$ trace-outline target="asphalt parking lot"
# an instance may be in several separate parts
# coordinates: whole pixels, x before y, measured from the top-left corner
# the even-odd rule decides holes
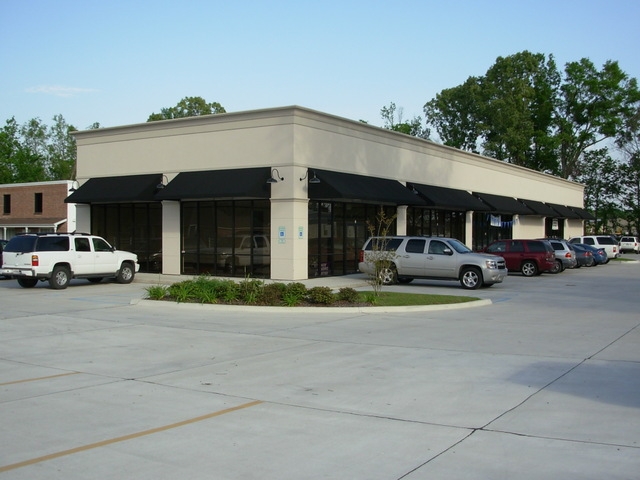
[[[471,295],[491,300],[491,305],[459,310],[373,312],[319,309],[315,312],[171,304],[141,300],[148,285],[159,282],[161,277],[140,275],[132,285],[74,281],[67,290],[53,291],[44,284],[24,290],[11,280],[0,280],[0,480],[9,479],[315,479],[637,479],[640,471],[640,263],[607,265],[530,278],[511,274],[503,284],[471,293],[452,282],[421,282],[385,288],[415,292]],[[339,283],[363,284],[361,275],[325,281]]]

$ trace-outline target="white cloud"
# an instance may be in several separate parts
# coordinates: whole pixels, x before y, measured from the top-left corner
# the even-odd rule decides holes
[[[40,93],[62,97],[71,97],[79,95],[79,94],[95,92],[95,89],[72,87],[68,87],[56,85],[43,85],[41,86],[31,87],[26,89],[26,92],[31,93]]]

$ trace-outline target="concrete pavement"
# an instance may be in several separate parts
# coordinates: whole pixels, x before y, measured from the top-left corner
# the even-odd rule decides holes
[[[65,291],[52,291],[43,284],[33,289],[21,289],[14,281],[0,280],[0,480],[65,478],[196,479],[546,479],[637,479],[640,468],[640,316],[638,312],[639,264],[612,264],[531,278],[511,274],[503,284],[469,293],[452,282],[420,282],[388,288],[421,293],[468,294],[492,301],[481,308],[424,312],[296,311],[137,302],[156,279],[140,275],[133,285],[74,283]],[[363,276],[313,280],[334,286],[362,286]]]

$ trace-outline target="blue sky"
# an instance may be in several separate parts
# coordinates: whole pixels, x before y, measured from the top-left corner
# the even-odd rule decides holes
[[[402,108],[405,120],[421,114],[423,105],[443,89],[457,86],[473,75],[483,75],[498,57],[525,51],[554,55],[559,66],[587,57],[599,67],[607,60],[617,60],[625,73],[640,79],[640,2],[629,0],[542,0],[376,1],[275,1],[54,0],[0,0],[0,123],[14,116],[20,124],[36,117],[51,125],[53,115],[62,114],[67,122],[82,130],[97,121],[104,127],[145,122],[149,115],[188,96],[199,96],[210,102],[220,102],[228,112],[292,105],[298,105],[381,126],[380,109],[392,102]]]

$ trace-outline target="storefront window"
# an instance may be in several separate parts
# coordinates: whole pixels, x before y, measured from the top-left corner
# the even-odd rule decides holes
[[[465,228],[466,216],[465,212],[434,209],[429,209],[417,207],[409,207],[407,214],[407,234],[412,235],[423,235],[456,238],[465,244]]]
[[[473,231],[472,250],[477,251],[483,250],[491,243],[497,240],[507,239],[511,239],[513,235],[513,215],[508,215],[492,214],[475,212],[473,216]]]
[[[270,277],[270,205],[268,201],[209,201],[205,202],[182,202],[183,273],[265,278]]]
[[[308,269],[309,278],[324,276],[349,274],[358,272],[358,258],[360,249],[372,232],[379,232],[378,221],[380,206],[356,203],[310,201],[308,216],[309,220]],[[384,206],[384,211],[387,218],[392,218],[395,214],[397,208],[390,206]],[[396,223],[393,219],[390,230],[391,235],[396,233]]]
[[[123,250],[130,251],[137,254],[141,272],[157,273],[162,271],[162,206],[158,203],[137,203],[130,204],[91,205],[91,233],[105,238],[111,245]]]

